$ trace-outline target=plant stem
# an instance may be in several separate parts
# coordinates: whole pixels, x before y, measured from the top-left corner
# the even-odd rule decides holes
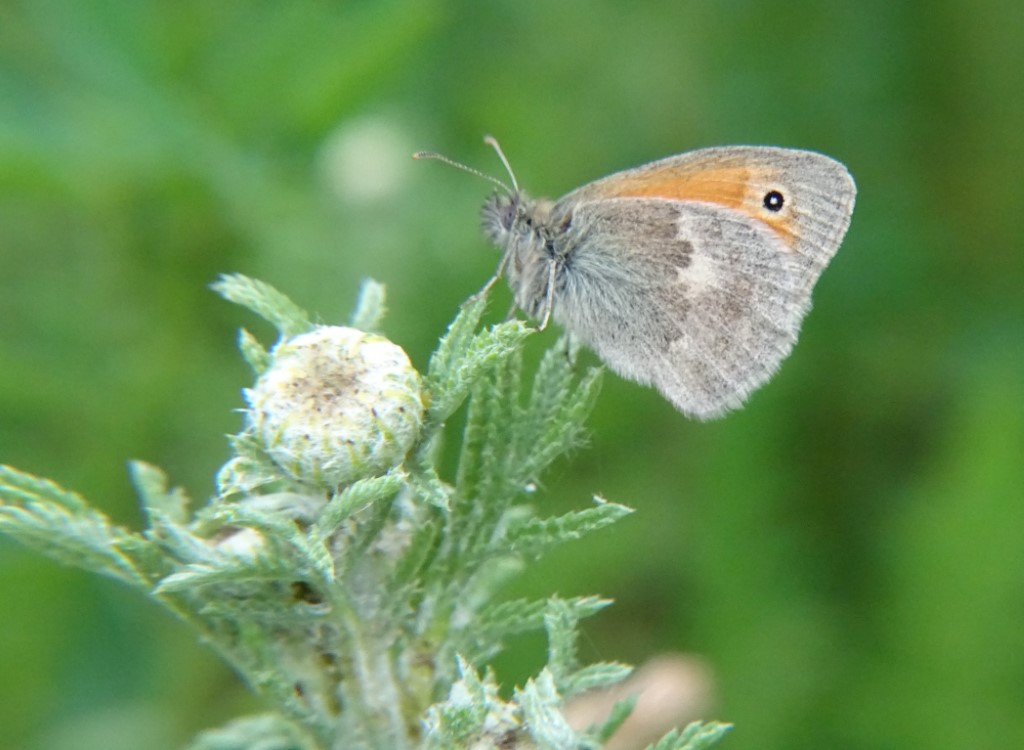
[[[410,748],[406,727],[401,711],[402,703],[392,667],[389,645],[382,642],[378,634],[367,632],[366,624],[373,624],[373,618],[362,618],[346,596],[332,596],[335,611],[339,613],[349,644],[351,672],[356,684],[353,690],[347,691],[349,701],[346,707],[358,735],[366,738],[367,746],[375,750],[406,750]]]

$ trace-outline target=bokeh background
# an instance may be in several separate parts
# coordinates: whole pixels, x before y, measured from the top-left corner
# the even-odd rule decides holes
[[[140,518],[123,468],[130,457],[157,463],[202,502],[226,453],[249,374],[232,347],[237,326],[270,332],[206,288],[219,272],[238,271],[267,279],[330,323],[346,319],[364,275],[387,283],[390,305],[385,331],[421,366],[459,303],[486,280],[498,258],[478,232],[478,206],[491,189],[485,182],[437,164],[411,161],[410,152],[429,147],[501,176],[482,134],[499,136],[522,184],[536,194],[558,195],[592,178],[672,153],[715,144],[762,143],[817,149],[846,162],[859,184],[858,202],[847,241],[819,284],[799,345],[776,378],[740,412],[708,425],[685,420],[655,393],[609,375],[593,418],[591,446],[553,468],[538,499],[554,512],[585,506],[594,492],[639,509],[627,522],[551,557],[508,594],[602,593],[618,604],[585,625],[584,656],[638,663],[666,650],[698,654],[716,675],[712,717],[737,724],[724,746],[734,750],[1024,748],[1024,12],[1019,0],[701,1],[396,0],[337,2],[27,0],[0,5],[0,461],[50,477],[84,494],[117,521],[137,528]],[[181,625],[130,591],[50,562],[0,538],[0,749],[178,748],[196,731],[259,707]],[[523,639],[496,666],[509,685],[523,679],[543,661],[541,639]],[[555,338],[551,331],[529,342],[534,357]],[[510,297],[503,289],[492,312],[500,320]]]

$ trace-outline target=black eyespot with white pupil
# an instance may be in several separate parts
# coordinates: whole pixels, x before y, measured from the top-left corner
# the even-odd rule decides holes
[[[782,193],[776,190],[771,190],[764,195],[763,204],[766,209],[772,212],[778,212],[783,208],[784,202],[784,197]]]

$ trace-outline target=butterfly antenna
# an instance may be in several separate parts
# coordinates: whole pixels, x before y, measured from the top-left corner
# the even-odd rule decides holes
[[[424,151],[420,151],[413,154],[413,160],[430,159],[442,162],[456,168],[484,179],[494,184],[511,195],[515,192],[504,183],[492,176],[435,152]],[[515,180],[513,176],[513,186],[515,186]]]
[[[497,140],[492,135],[485,135],[484,140],[485,144],[491,146],[496,152],[504,166],[511,180],[514,189],[517,193],[519,190],[517,180],[511,167]]]

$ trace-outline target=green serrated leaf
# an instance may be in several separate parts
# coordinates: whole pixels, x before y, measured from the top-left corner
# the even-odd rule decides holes
[[[480,380],[472,387],[466,424],[463,430],[461,451],[456,476],[456,488],[460,499],[476,498],[482,475],[483,454],[490,432],[489,406],[487,397],[488,387],[486,381]]]
[[[261,375],[269,368],[271,356],[267,350],[250,331],[240,327],[238,335],[237,345],[243,358],[257,376]]]
[[[89,509],[88,503],[78,494],[65,489],[53,481],[32,475],[5,465],[0,465],[0,500],[14,504],[25,502],[47,501],[61,506],[70,511],[79,511]]]
[[[408,482],[413,491],[422,502],[446,512],[449,510],[450,488],[441,480],[433,466],[417,466],[409,473]]]
[[[608,717],[595,733],[595,738],[600,745],[606,743],[629,717],[634,709],[637,699],[635,694],[626,697],[615,702],[610,712]]]
[[[324,622],[330,622],[330,608],[325,604],[317,604],[291,600],[283,607],[280,598],[271,600],[252,596],[235,596],[208,599],[199,606],[198,613],[206,618],[249,623],[257,627],[276,628],[286,627],[295,628],[308,628]]]
[[[594,393],[589,392],[597,385],[588,381],[596,377],[594,367],[588,370],[578,385],[575,361],[578,347],[570,337],[564,337],[546,351],[534,377],[523,426],[518,436],[521,449],[532,447],[537,440],[549,430],[556,419],[564,419],[566,415],[571,415],[575,424],[579,425],[584,420],[579,416],[580,409],[576,404],[592,405]],[[590,409],[583,409],[583,418]]]
[[[147,540],[159,547],[168,558],[182,564],[188,564],[197,563],[202,564],[216,560],[217,552],[207,539],[197,536],[191,528],[168,522],[163,519],[159,510],[152,510],[154,521],[151,527],[144,532]]]
[[[521,573],[524,566],[521,560],[508,555],[491,559],[487,564],[476,568],[474,574],[467,576],[465,570],[457,569],[447,579],[447,595],[443,598],[449,600],[456,611],[453,618],[456,623],[464,623],[471,626],[475,621],[476,613],[510,580]],[[454,624],[450,627],[453,635],[461,634],[461,628]],[[477,634],[470,633],[471,638]]]
[[[107,576],[135,585],[149,586],[149,579],[122,551],[128,547],[121,542],[128,532],[115,530],[100,513],[85,513],[71,514],[66,509],[51,504],[39,503],[31,507],[0,506],[0,530],[23,544],[59,562]]]
[[[210,286],[215,291],[228,300],[245,307],[266,320],[276,327],[282,337],[289,337],[309,331],[314,326],[308,314],[285,295],[267,283],[239,274],[224,274]]]
[[[144,576],[149,585],[171,572],[176,566],[175,561],[169,558],[159,546],[141,535],[132,533],[125,535],[118,535],[113,543],[114,547],[121,556],[131,561],[134,568]]]
[[[430,517],[416,524],[408,545],[395,567],[392,592],[399,596],[403,591],[409,593],[422,587],[418,579],[436,552],[440,529],[437,509],[431,509]]]
[[[481,547],[493,533],[493,529],[512,501],[522,490],[512,477],[516,472],[515,467],[520,458],[510,447],[518,431],[521,412],[519,397],[522,362],[521,350],[517,349],[496,365],[491,376],[478,381],[479,388],[474,389],[474,401],[483,401],[485,426],[484,439],[479,452],[478,478],[474,494],[486,498],[488,502],[480,503],[475,496],[466,496],[463,505],[469,512],[467,522],[455,532],[466,536],[468,548]]]
[[[471,746],[487,747],[496,745],[498,737],[517,726],[514,707],[500,699],[498,687],[491,672],[482,677],[476,672],[468,661],[458,655],[456,659],[459,677],[450,688],[446,700],[429,707],[424,716],[426,746],[432,750],[459,750]]]
[[[261,487],[277,480],[277,476],[271,476],[265,470],[267,465],[260,462],[254,462],[246,457],[234,456],[218,470],[215,479],[218,500],[236,499],[238,495],[247,495]]]
[[[560,455],[579,446],[585,434],[584,423],[592,410],[600,390],[603,370],[592,367],[576,385],[545,413],[541,412],[534,413],[532,429],[524,429],[520,434],[522,459],[517,465],[517,481],[524,483],[536,479],[551,462]]]
[[[427,412],[427,421],[436,425],[443,423],[461,404],[469,393],[471,387],[482,374],[515,351],[533,330],[518,320],[509,321],[492,327],[475,335],[468,335],[464,327],[469,320],[479,320],[481,301],[476,301],[459,316],[432,361],[426,382],[431,393],[431,402]],[[451,345],[446,344],[450,336],[453,340]],[[456,348],[455,341],[462,345]]]
[[[291,722],[276,714],[264,714],[234,720],[223,727],[204,731],[188,746],[186,750],[311,750],[313,746]]]
[[[378,501],[390,498],[402,488],[405,477],[399,472],[393,472],[383,476],[360,480],[348,486],[340,493],[331,498],[320,514],[311,531],[311,537],[319,542],[323,542],[329,536],[352,515]]]
[[[522,368],[521,352],[518,348],[474,384],[467,429],[469,441],[460,460],[457,491],[454,495],[447,532],[450,537],[458,540],[458,544],[449,546],[449,565],[460,565],[455,557],[463,556],[466,570],[471,571],[475,560],[482,559],[500,521],[513,501],[524,490],[511,479],[519,457],[511,449],[520,416],[519,387]]]
[[[592,690],[605,688],[620,682],[630,675],[633,670],[631,666],[623,664],[610,662],[601,662],[582,667],[575,672],[562,678],[558,682],[559,692],[566,698]]]
[[[248,495],[269,485],[282,483],[281,469],[275,465],[264,452],[261,443],[251,431],[247,430],[238,434],[229,436],[229,442],[232,450],[236,455],[221,467],[216,476],[218,498],[223,499],[238,495]]]
[[[182,488],[170,488],[167,476],[160,468],[141,461],[131,461],[129,465],[130,478],[152,526],[154,521],[154,512],[171,523],[182,525],[188,523],[190,514],[188,508],[190,500]]]
[[[372,279],[367,278],[362,281],[355,309],[350,318],[350,326],[363,331],[372,333],[378,331],[382,320],[386,312],[386,294],[384,285]]]
[[[704,750],[716,744],[733,725],[714,722],[693,722],[682,730],[672,730],[656,743],[648,746],[647,750]]]
[[[527,411],[533,419],[541,423],[546,422],[572,392],[575,375],[575,363],[578,346],[572,338],[564,336],[544,353],[533,380]],[[538,432],[535,423],[528,426],[530,432]]]
[[[427,376],[428,381],[443,383],[450,378],[453,371],[473,337],[487,303],[487,295],[483,294],[466,301],[440,341],[430,359]]]
[[[562,700],[555,686],[555,682],[550,672],[543,669],[535,679],[529,680],[523,688],[515,692],[514,701],[521,707],[525,726],[530,736],[541,750],[572,750],[579,746],[579,738],[566,719],[561,709]]]
[[[258,583],[270,581],[291,581],[296,579],[296,569],[286,557],[263,552],[247,555],[223,555],[213,564],[189,564],[183,569],[164,578],[156,589],[156,593],[162,594],[188,591],[215,584],[236,583]]]
[[[148,588],[150,584],[148,575],[127,553],[132,547],[131,542],[141,543],[142,539],[111,523],[105,515],[89,507],[84,499],[52,482],[0,465],[0,531],[47,556],[60,562]]]
[[[489,606],[478,615],[477,626],[480,630],[502,635],[511,635],[541,629],[544,625],[544,615],[548,605],[548,600],[534,600],[518,599]],[[563,600],[572,610],[577,620],[593,615],[612,604],[612,600],[593,596],[587,596]]]
[[[205,518],[219,521],[224,524],[254,529],[263,534],[267,545],[275,550],[259,551],[261,557],[268,555],[281,558],[282,564],[286,561],[299,576],[315,576],[322,584],[334,579],[334,562],[324,545],[306,535],[296,523],[296,517],[271,507],[262,507],[256,502],[223,504],[211,509]]]
[[[576,539],[613,523],[633,512],[631,508],[594,498],[599,504],[594,507],[546,519],[530,518],[520,523],[510,525],[503,538],[501,546],[510,548],[516,553],[526,558],[537,558],[551,548],[563,542]]]
[[[543,617],[548,640],[548,658],[546,667],[550,672],[561,693],[565,695],[563,681],[577,667],[576,642],[577,634],[576,630],[578,621],[572,608],[563,600],[556,596],[548,599]]]

